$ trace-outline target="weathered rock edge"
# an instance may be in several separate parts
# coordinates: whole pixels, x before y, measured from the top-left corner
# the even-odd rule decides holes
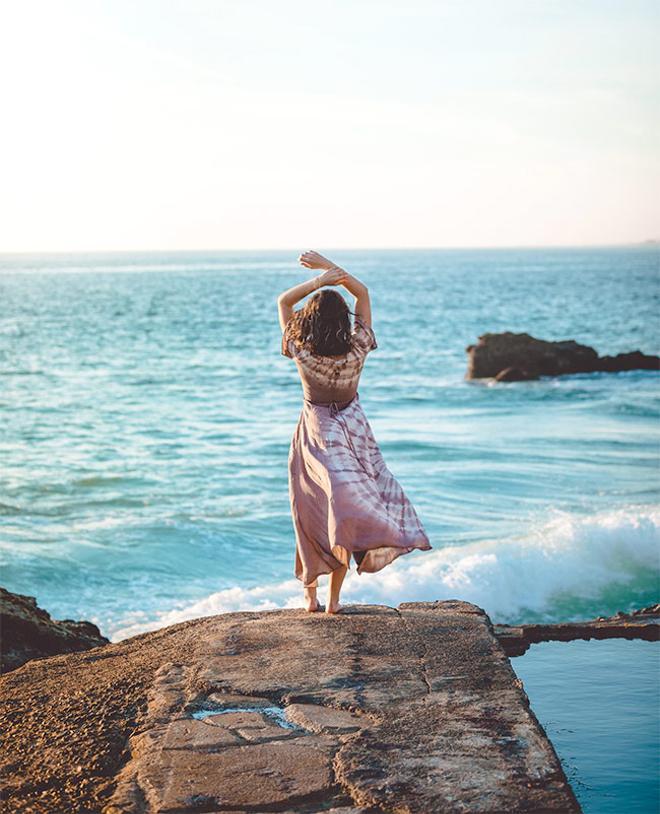
[[[398,607],[355,605],[337,616],[294,610],[232,613],[194,620],[82,653],[36,660],[0,678],[3,701],[0,723],[8,738],[2,758],[8,808],[14,812],[102,812],[106,814],[208,812],[331,812],[347,814],[458,812],[576,812],[580,810],[553,749],[529,707],[528,700],[483,611],[468,603],[452,602],[404,603]],[[232,710],[198,720],[194,712]]]
[[[32,659],[55,655],[62,653],[78,652],[109,643],[109,639],[101,635],[98,627],[89,621],[61,620],[53,620],[48,612],[38,607],[34,597],[12,593],[0,587],[0,673],[10,672]]]
[[[635,639],[660,642],[660,603],[628,613],[619,612],[611,617],[601,617],[593,620],[551,624],[531,624],[516,626],[494,625],[494,632],[508,657],[522,656],[532,644],[553,641],[563,641],[622,638],[630,640]]]
[[[3,797],[15,812],[99,812],[107,803],[117,784],[115,775],[123,766],[126,771],[137,753],[131,755],[128,740],[144,731],[153,712],[147,705],[172,669],[194,682],[202,664],[213,655],[214,643],[226,642],[221,654],[241,656],[239,634],[233,646],[235,634],[249,623],[270,618],[271,632],[290,625],[312,637],[307,656],[322,666],[339,647],[338,665],[344,664],[344,683],[351,677],[350,664],[358,670],[354,690],[364,683],[372,694],[379,685],[384,692],[392,683],[405,688],[410,678],[399,663],[392,663],[401,633],[390,636],[381,623],[395,614],[409,622],[410,608],[432,610],[433,625],[415,624],[413,641],[405,644],[419,654],[430,652],[432,662],[421,656],[419,676],[428,676],[428,663],[437,667],[440,650],[445,649],[447,658],[484,650],[483,644],[468,644],[463,636],[451,632],[463,628],[465,613],[483,620],[483,625],[492,630],[484,611],[462,603],[407,603],[394,610],[385,606],[352,606],[347,616],[329,617],[297,611],[243,612],[192,620],[81,653],[37,659],[0,678],[0,728],[4,732],[6,746],[0,754],[1,771],[4,781]],[[351,712],[321,703],[295,702],[296,692],[288,698],[287,713],[292,721],[317,734],[356,732]],[[647,635],[649,616],[660,609],[655,607],[594,621],[607,639],[613,635]],[[230,698],[226,692],[217,697],[197,688],[200,698],[220,706]],[[260,700],[250,694],[253,705],[272,704],[285,696],[279,691]],[[246,732],[267,728],[263,719],[255,728],[254,711],[248,713]],[[380,740],[370,741],[366,728],[360,740],[378,751]],[[271,639],[262,641],[261,657],[267,664]],[[386,803],[370,810],[413,810]],[[384,674],[370,667],[374,662],[391,664]],[[344,800],[343,779],[335,789],[337,802]],[[336,812],[360,811],[352,803],[336,808]],[[342,777],[342,762],[333,763],[334,777]],[[398,708],[395,694],[381,709]],[[183,726],[189,726],[191,704],[183,716]],[[412,675],[409,651],[401,657]],[[430,730],[424,736],[443,736],[442,729]],[[506,625],[494,628],[506,639]],[[250,653],[247,663],[258,672]],[[519,682],[523,707],[527,702]],[[355,660],[346,665],[347,652]],[[316,802],[309,802],[312,811],[319,807]],[[546,626],[564,631],[564,625]],[[331,691],[321,683],[321,693]],[[447,717],[439,727],[452,723]],[[377,707],[374,721],[380,721]]]
[[[526,333],[503,332],[499,333],[486,333],[478,337],[478,342],[467,346],[468,366],[465,376],[468,380],[486,378],[493,378],[498,381],[514,381],[533,380],[541,377],[594,372],[615,372],[641,369],[660,371],[660,357],[645,354],[638,350],[613,356],[601,356],[591,347],[572,340],[550,341],[538,339]]]
[[[474,605],[453,602],[403,603],[396,609],[385,606],[350,606],[345,615],[331,616],[274,610],[216,627],[208,654],[190,669],[175,662],[162,666],[152,689],[145,723],[130,741],[131,758],[119,775],[117,789],[103,814],[135,814],[194,810],[220,812],[411,812],[571,812],[580,810],[555,753],[532,712],[521,685],[495,639],[487,615]],[[259,711],[265,708],[280,708],[289,727]],[[191,716],[204,710],[218,713],[201,720]]]

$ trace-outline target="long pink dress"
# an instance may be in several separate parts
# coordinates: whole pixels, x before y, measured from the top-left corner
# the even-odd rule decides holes
[[[288,458],[289,494],[296,541],[295,576],[306,585],[313,583],[319,575],[328,573],[343,565],[350,566],[351,553],[357,565],[357,572],[377,572],[398,557],[415,549],[430,550],[432,546],[412,504],[385,463],[356,391],[351,403],[340,409],[337,402],[318,403],[304,397],[301,412],[293,435]],[[352,381],[357,384],[367,354],[377,346],[373,330],[356,317],[352,335],[352,350],[344,357],[319,357],[298,346],[288,335],[288,324],[282,336],[282,353],[296,361],[306,374],[318,382],[333,383],[343,388]]]

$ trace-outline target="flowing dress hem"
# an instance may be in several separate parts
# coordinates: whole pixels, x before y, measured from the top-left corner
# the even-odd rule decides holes
[[[382,546],[364,551],[364,556],[357,567],[357,574],[368,573],[375,573],[381,570],[388,565],[401,556],[410,553],[415,550],[430,550],[433,548],[425,534],[420,541],[408,546]]]
[[[394,546],[382,546],[361,551],[350,551],[339,544],[333,546],[333,550],[340,549],[346,553],[337,558],[337,568],[330,568],[318,571],[312,578],[305,578],[303,569],[294,571],[294,576],[303,583],[306,588],[316,582],[319,576],[324,576],[331,573],[344,565],[350,570],[351,555],[357,564],[356,573],[375,573],[381,570],[396,559],[415,550],[425,551],[433,549],[427,537],[423,537],[421,542],[406,547]],[[362,555],[358,565],[355,554]],[[346,559],[346,563],[342,562],[340,558]]]

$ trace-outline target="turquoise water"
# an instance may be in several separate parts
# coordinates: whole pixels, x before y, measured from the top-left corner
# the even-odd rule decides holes
[[[194,616],[241,609],[301,606],[301,587],[293,576],[294,540],[287,493],[287,452],[302,400],[295,364],[280,354],[276,295],[310,274],[296,265],[296,253],[253,253],[20,256],[0,258],[0,418],[2,583],[11,590],[32,595],[57,618],[89,618],[114,640]],[[333,257],[370,285],[378,349],[368,357],[359,394],[388,464],[413,501],[435,548],[409,554],[376,575],[348,573],[343,594],[346,602],[397,602],[461,597],[483,606],[497,622],[586,617],[657,601],[659,592],[660,376],[649,371],[588,375],[495,385],[465,381],[466,347],[485,331],[526,331],[545,339],[575,338],[606,354],[632,350],[660,353],[660,255],[657,248],[586,250],[410,251],[337,252]]]
[[[512,665],[523,683],[535,714],[551,738],[569,779],[586,814],[656,814],[660,809],[660,648],[655,642],[611,640],[599,641],[551,642],[532,646],[524,656],[512,659]]]

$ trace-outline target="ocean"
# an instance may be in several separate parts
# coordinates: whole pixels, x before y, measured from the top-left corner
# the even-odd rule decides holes
[[[280,354],[277,294],[313,274],[297,265],[297,252],[267,251],[0,256],[0,568],[5,588],[34,596],[56,618],[91,619],[114,641],[189,618],[235,610],[301,606],[302,586],[293,575],[294,541],[287,489],[287,453],[303,399],[295,363]],[[482,606],[496,623],[565,620],[612,614],[658,601],[660,581],[660,376],[654,371],[585,374],[515,383],[465,381],[466,347],[485,332],[522,331],[547,340],[574,339],[608,355],[636,349],[660,354],[660,249],[649,247],[556,249],[336,251],[331,257],[369,285],[378,348],[369,355],[359,387],[360,399],[388,465],[414,503],[434,550],[408,554],[377,574],[357,575],[353,562],[341,594],[346,604],[461,598]]]

